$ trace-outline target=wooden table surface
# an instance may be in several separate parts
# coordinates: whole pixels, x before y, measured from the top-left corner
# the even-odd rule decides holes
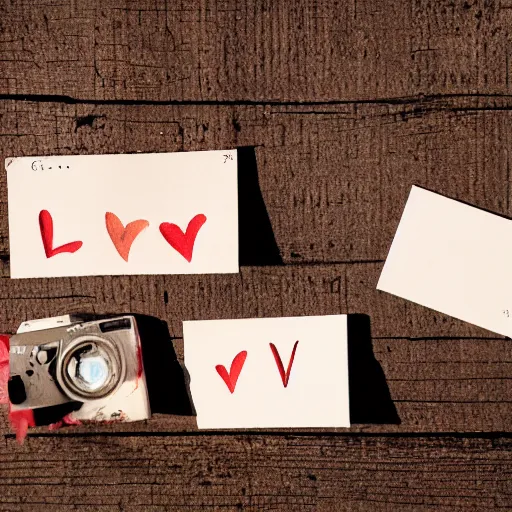
[[[180,151],[240,148],[244,158],[239,169],[241,183],[249,183],[243,223],[246,250],[239,275],[104,277],[10,280],[6,175],[0,177],[0,332],[13,333],[22,320],[80,311],[99,313],[134,312],[166,320],[178,358],[183,357],[182,320],[192,319],[350,313],[367,322],[351,346],[351,428],[333,430],[198,432],[194,416],[157,414],[145,423],[35,431],[20,447],[8,427],[5,412],[0,417],[3,441],[0,457],[0,511],[131,511],[206,510],[395,511],[512,510],[512,347],[511,340],[376,290],[376,283],[412,184],[512,217],[510,162],[512,155],[512,0],[473,0],[1,0],[0,5],[0,148],[2,156]]]

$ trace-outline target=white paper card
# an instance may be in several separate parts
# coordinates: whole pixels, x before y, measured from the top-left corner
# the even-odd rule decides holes
[[[185,365],[189,373],[192,398],[197,414],[198,427],[214,429],[229,428],[350,427],[349,410],[347,344],[347,326],[346,315],[333,316],[197,321],[184,322],[184,347]]]
[[[512,336],[512,221],[417,187],[413,186],[378,283],[377,288],[457,318],[506,336]]]
[[[6,159],[8,196],[11,278],[95,275],[146,274],[238,273],[238,215],[236,150],[195,152],[150,154],[29,157]]]

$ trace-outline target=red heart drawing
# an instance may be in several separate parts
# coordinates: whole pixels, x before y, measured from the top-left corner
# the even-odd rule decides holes
[[[270,343],[270,347],[274,356],[277,365],[284,387],[286,388],[289,380],[290,374],[294,359],[297,346],[300,341],[296,341],[293,348],[286,372],[285,372],[283,364],[278,351],[276,347],[273,343]]]
[[[51,214],[46,210],[42,210],[39,215],[39,220],[40,230],[46,257],[49,258],[60,253],[66,252],[73,253],[77,251],[82,247],[83,243],[82,241],[76,241],[65,244],[55,248],[53,248],[53,220]]]
[[[140,233],[142,231],[149,226],[149,221],[141,219],[133,221],[126,225],[126,228],[114,213],[106,212],[105,217],[107,230],[114,245],[120,256],[127,262],[130,250],[133,242]]]
[[[165,222],[160,224],[159,230],[167,242],[189,262],[191,263],[194,244],[199,230],[207,220],[206,216],[203,214],[197,214],[189,223],[185,233],[175,224]]]
[[[237,354],[233,360],[231,365],[229,375],[226,369],[223,365],[218,365],[215,367],[217,371],[220,376],[224,381],[231,393],[234,393],[237,381],[247,356],[247,351],[242,351]]]

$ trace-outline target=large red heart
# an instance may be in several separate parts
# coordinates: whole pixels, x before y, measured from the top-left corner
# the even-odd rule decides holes
[[[223,365],[218,365],[215,367],[217,371],[220,376],[224,381],[231,393],[234,393],[237,381],[246,359],[247,355],[247,351],[242,351],[237,354],[233,360],[231,365],[229,375],[226,369]]]
[[[160,224],[159,230],[167,242],[189,262],[192,260],[193,250],[194,244],[199,230],[207,220],[206,216],[203,214],[197,214],[189,223],[185,233],[175,224],[165,222]]]
[[[149,226],[149,221],[141,219],[130,222],[125,227],[117,216],[113,213],[107,211],[105,218],[107,230],[114,245],[120,256],[127,262],[132,243],[142,230]]]
[[[39,215],[40,230],[46,257],[49,258],[63,252],[73,253],[77,251],[82,247],[83,243],[82,241],[76,241],[65,244],[55,248],[53,248],[53,220],[51,214],[46,210],[42,210]]]

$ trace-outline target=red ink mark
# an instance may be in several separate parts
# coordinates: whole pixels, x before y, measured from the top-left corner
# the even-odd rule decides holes
[[[126,228],[114,213],[108,212],[105,215],[106,227],[110,237],[116,249],[121,257],[127,262],[129,254],[132,244],[137,236],[146,228],[149,226],[149,221],[141,219],[133,221],[126,225]]]
[[[142,346],[141,348],[140,344],[137,348],[137,358],[138,364],[137,379],[139,379],[142,377],[143,369]]]
[[[284,367],[278,351],[276,347],[273,343],[270,343],[270,347],[274,356],[277,365],[284,387],[286,388],[289,380],[290,374],[294,359],[297,346],[300,341],[296,341],[294,345],[290,359],[288,365],[288,367],[285,374]]]
[[[39,220],[41,235],[45,252],[47,258],[49,258],[60,253],[66,252],[73,253],[79,250],[83,245],[82,241],[76,241],[65,244],[55,248],[53,248],[53,220],[51,214],[46,210],[42,210],[39,215]]]
[[[137,358],[138,368],[136,378],[136,382],[135,387],[132,393],[139,388],[139,380],[141,379],[143,372],[143,365],[142,348],[140,344],[139,344],[137,348]]]
[[[202,214],[197,214],[189,223],[185,233],[175,224],[165,222],[160,225],[160,231],[167,242],[189,262],[191,263],[194,244],[199,230],[207,220],[206,216]]]
[[[218,365],[215,367],[217,371],[220,376],[224,381],[231,393],[234,393],[237,381],[246,359],[247,355],[247,351],[243,351],[238,354],[234,358],[231,365],[229,375],[226,369],[223,365]]]

